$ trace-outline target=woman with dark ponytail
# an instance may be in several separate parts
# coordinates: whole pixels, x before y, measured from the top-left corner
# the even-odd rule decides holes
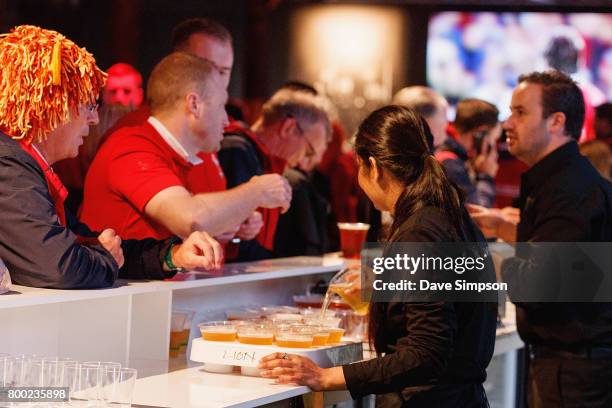
[[[354,398],[377,393],[376,405],[388,407],[487,407],[488,403],[482,385],[486,377],[486,368],[493,354],[496,324],[496,305],[489,303],[461,303],[439,302],[417,303],[397,302],[370,304],[369,335],[379,357],[345,366],[322,369],[310,360],[301,356],[273,354],[262,359],[263,376],[274,378],[281,383],[291,382],[306,385],[315,390],[348,389]],[[462,194],[446,176],[443,169],[431,153],[431,134],[425,121],[414,111],[398,106],[386,106],[370,114],[359,127],[355,142],[355,150],[359,166],[359,184],[378,209],[391,212],[394,218],[388,242],[484,242],[483,236],[470,219],[464,207]]]

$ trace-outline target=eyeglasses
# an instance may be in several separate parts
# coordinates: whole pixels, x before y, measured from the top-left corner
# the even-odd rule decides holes
[[[91,104],[86,104],[84,107],[87,112],[89,113],[93,113],[98,110],[99,104],[97,103],[89,103]]]
[[[296,119],[295,120],[296,127],[298,131],[302,136],[306,144],[307,149],[306,150],[306,157],[309,158],[313,157],[317,154],[312,144],[305,135],[304,131],[299,122],[298,119],[293,116],[289,115],[287,116],[290,118]]]

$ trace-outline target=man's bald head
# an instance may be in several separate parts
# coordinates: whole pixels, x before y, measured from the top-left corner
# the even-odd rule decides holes
[[[414,110],[424,117],[428,124],[434,137],[434,145],[437,146],[441,145],[446,137],[446,130],[448,123],[446,112],[448,104],[444,97],[432,89],[424,86],[410,86],[402,89],[396,93],[393,99],[393,104],[403,106]]]

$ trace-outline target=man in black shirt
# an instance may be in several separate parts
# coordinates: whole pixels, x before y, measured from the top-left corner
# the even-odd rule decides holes
[[[560,72],[550,71],[521,76],[512,97],[511,115],[504,125],[507,134],[509,151],[531,167],[522,177],[520,199],[520,221],[517,226],[506,212],[472,208],[472,216],[482,227],[509,242],[612,242],[612,187],[579,152],[576,142],[580,135],[585,111],[582,93],[574,81]],[[517,322],[519,334],[530,347],[528,398],[530,407],[612,407],[612,303],[517,303]],[[524,258],[517,257],[505,260],[502,266],[502,275],[505,281],[527,286],[539,272],[538,263]]]

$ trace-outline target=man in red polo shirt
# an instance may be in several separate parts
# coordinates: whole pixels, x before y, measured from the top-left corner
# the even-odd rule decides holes
[[[173,234],[183,237],[194,231],[205,230],[214,236],[223,236],[228,232],[233,233],[258,207],[287,209],[292,195],[285,179],[277,175],[254,177],[242,186],[226,191],[211,193],[201,193],[196,181],[189,181],[190,171],[201,162],[197,152],[213,152],[219,149],[224,127],[229,123],[224,108],[227,98],[225,84],[213,64],[190,54],[175,52],[164,58],[152,71],[147,88],[152,114],[143,126],[123,128],[111,135],[99,151],[90,168],[85,185],[85,199],[83,204],[81,218],[95,226],[99,224],[111,226],[122,236],[131,238],[144,237],[165,237]]]
[[[213,20],[205,18],[193,18],[182,21],[173,28],[171,39],[171,44],[173,51],[182,51],[203,58],[214,65],[226,87],[229,83],[234,59],[231,34],[224,26]],[[86,173],[91,163],[80,154],[79,160],[62,161],[56,166],[58,175],[71,191],[71,199],[69,203],[76,213],[81,204]],[[206,189],[196,192],[213,192],[226,190],[226,181],[215,153],[199,152],[198,156],[202,159],[202,163],[194,166],[190,172],[190,179],[198,180],[198,185]],[[144,125],[151,114],[149,105],[145,102],[136,110],[128,113],[118,120],[105,135],[99,144],[100,147],[111,134],[124,127]],[[259,228],[258,215],[254,213],[247,223],[238,231],[238,236],[243,239],[251,239]]]
[[[219,157],[229,187],[242,186],[254,176],[281,174],[289,167],[294,167],[305,157],[313,157],[316,153],[314,147],[325,143],[331,131],[326,102],[323,98],[306,91],[283,88],[275,93],[262,107],[262,114],[250,129],[245,128],[236,122],[227,127]],[[280,210],[272,208],[262,210],[264,225],[256,240],[241,243],[237,260],[243,261],[267,258],[274,256],[274,239]]]
[[[197,56],[211,63],[218,72],[221,79],[225,86],[229,84],[234,58],[231,33],[221,24],[213,20],[205,18],[193,18],[182,21],[173,28],[171,39],[171,44],[173,51],[180,51]],[[198,156],[203,161],[199,164],[194,166],[190,172],[190,179],[198,180],[199,186],[205,187],[205,190],[194,192],[212,192],[226,190],[226,181],[218,161],[216,153],[212,152],[199,152]],[[140,108],[123,116],[108,132],[107,136],[124,127],[144,125],[151,114],[149,103],[144,103]]]

